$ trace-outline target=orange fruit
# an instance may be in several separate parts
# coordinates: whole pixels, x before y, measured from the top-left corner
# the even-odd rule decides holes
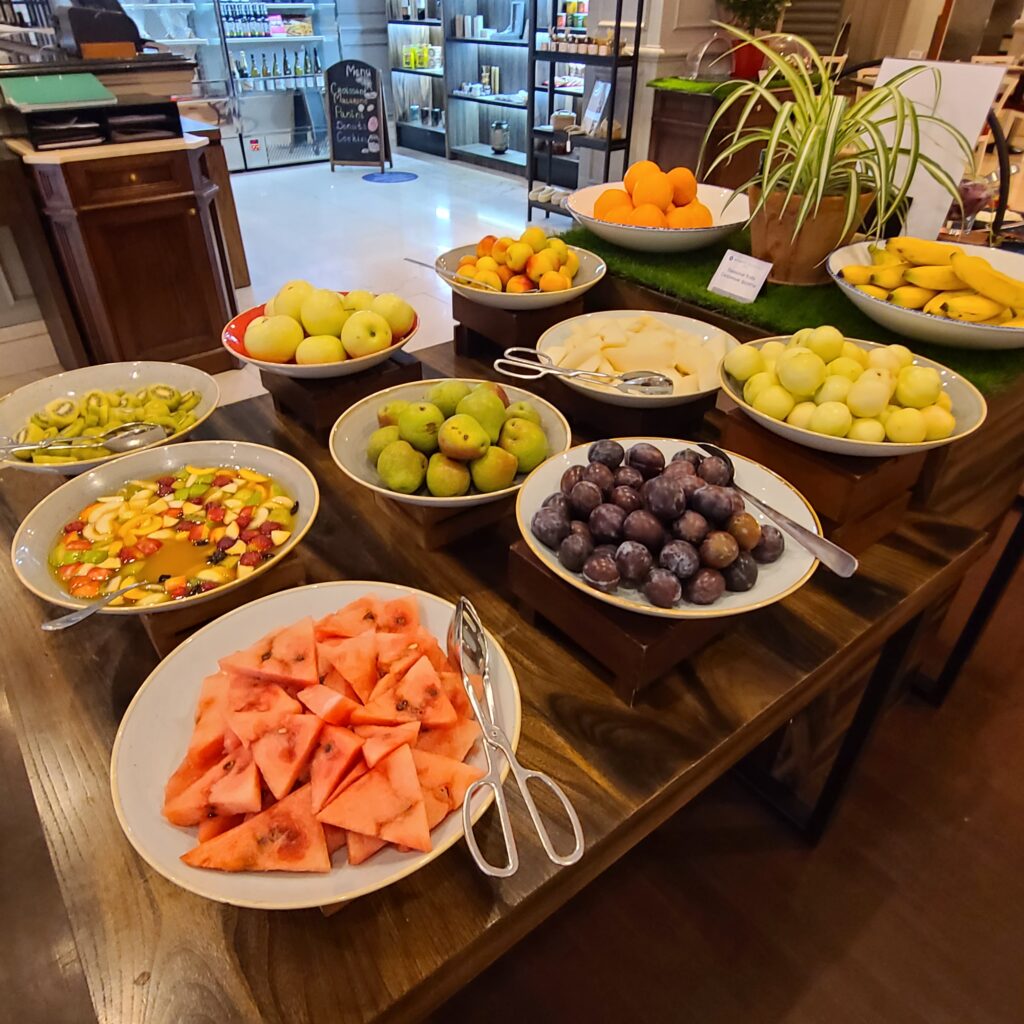
[[[632,223],[631,218],[635,209],[631,206],[621,205],[610,211],[600,218],[609,223],[627,225]]]
[[[635,185],[632,194],[635,207],[646,205],[654,205],[659,211],[664,212],[673,198],[673,186],[667,175],[659,171],[651,171],[640,176]]]
[[[628,223],[635,226],[664,228],[668,226],[665,215],[658,206],[649,203],[638,206],[630,213]]]
[[[652,161],[648,160],[641,160],[630,166],[626,172],[624,178],[624,184],[627,192],[632,195],[637,182],[642,176],[652,172],[656,172],[660,173],[660,167]]]
[[[704,228],[713,226],[713,220],[710,210],[696,199],[685,206],[678,207],[669,214],[667,222],[670,228]]]
[[[621,189],[607,189],[599,195],[594,205],[594,217],[601,218],[607,213],[621,205],[627,205],[632,208],[633,204],[629,194]]]
[[[676,205],[683,206],[693,201],[697,194],[697,182],[691,170],[685,167],[674,167],[667,175],[673,187],[673,200]]]

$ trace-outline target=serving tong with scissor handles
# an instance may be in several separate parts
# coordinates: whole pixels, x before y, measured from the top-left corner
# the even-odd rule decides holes
[[[617,374],[566,368],[556,365],[546,353],[534,349],[522,347],[513,347],[506,350],[493,364],[494,369],[503,374],[525,380],[535,380],[547,374],[578,380],[582,382],[609,386],[630,394],[657,396],[673,394],[674,385],[670,378],[658,372],[646,370],[627,371]]]

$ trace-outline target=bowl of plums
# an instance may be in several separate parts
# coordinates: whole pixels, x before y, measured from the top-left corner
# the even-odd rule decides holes
[[[730,462],[702,450],[700,443],[664,438],[630,437],[602,440],[570,449],[547,460],[526,479],[517,498],[517,519],[521,533],[532,551],[555,575],[600,600],[637,613],[668,618],[724,617],[764,607],[798,590],[812,575],[818,560],[787,538],[757,510],[747,506],[733,481],[771,507],[820,535],[820,522],[804,496],[770,469],[729,451]]]

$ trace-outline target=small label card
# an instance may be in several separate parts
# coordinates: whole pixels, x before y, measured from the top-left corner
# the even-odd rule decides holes
[[[726,251],[719,266],[708,285],[708,290],[742,303],[752,303],[758,296],[772,268],[772,264],[730,249]]]

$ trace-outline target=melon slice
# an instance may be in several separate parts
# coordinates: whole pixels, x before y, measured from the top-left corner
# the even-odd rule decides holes
[[[310,758],[323,725],[320,719],[312,715],[296,714],[284,716],[274,730],[263,735],[252,744],[252,754],[267,786],[278,800],[282,800],[290,791]]]
[[[202,843],[233,828],[244,821],[246,815],[220,815],[212,811],[199,823],[198,832],[198,841]]]
[[[372,725],[356,726],[353,731],[365,741],[362,748],[363,757],[368,767],[372,768],[382,759],[403,744],[415,745],[420,728],[419,723],[415,721],[394,726],[386,725]]]
[[[318,814],[319,820],[356,832],[424,852],[430,852],[431,844],[424,803],[411,751],[404,745],[394,750],[371,769],[367,775],[351,784]]]
[[[285,715],[302,713],[302,705],[275,683],[265,681],[242,675],[233,675],[230,680],[226,717],[229,727],[245,744],[250,744],[266,732],[274,730]]]
[[[297,695],[300,702],[325,722],[335,725],[347,724],[353,711],[360,705],[332,688],[322,685],[317,685],[301,689]]]
[[[412,753],[425,803],[429,825],[432,829],[451,812],[461,807],[470,784],[485,774],[482,769],[450,758],[415,748]]]
[[[243,748],[236,752],[237,768],[217,780],[210,789],[208,799],[211,808],[220,815],[239,815],[261,811],[262,806],[260,774],[251,754]]]
[[[250,647],[221,659],[219,663],[222,670],[240,673],[267,681],[297,686],[312,685],[319,681],[317,670],[317,656],[312,619],[307,617],[291,625],[269,634]]]
[[[252,757],[248,750],[240,748],[230,753],[184,790],[165,802],[163,810],[164,816],[173,824],[181,826],[194,826],[199,824],[211,809],[210,794],[216,784],[233,776],[243,776],[252,765]]]
[[[326,824],[321,825],[323,830],[328,852],[332,857],[337,850],[346,845],[348,835],[345,830]]]
[[[376,635],[372,632],[368,632],[342,641],[327,653],[333,667],[354,689],[363,703],[367,700],[378,680]]]
[[[421,731],[415,745],[416,749],[444,756],[457,761],[464,761],[477,739],[481,734],[481,729],[475,721],[468,719],[461,719],[453,727]]]
[[[351,721],[356,724],[395,724],[412,721],[420,721],[427,727],[444,728],[456,724],[458,717],[444,690],[441,680],[426,656],[422,656],[405,674],[394,688],[373,699],[363,708],[358,708],[353,712]]]
[[[249,820],[185,853],[180,859],[191,866],[227,871],[278,870],[312,872],[328,872],[331,864],[323,829],[312,813],[309,786],[301,788]]]
[[[319,620],[316,624],[317,639],[324,639],[330,637],[352,637],[375,630],[382,605],[379,600],[371,596],[366,596],[348,604],[343,608]]]
[[[419,617],[416,599],[412,597],[403,597],[384,602],[381,607],[377,619],[377,630],[386,633],[397,633],[414,632],[419,629]]]
[[[339,782],[356,762],[364,740],[343,726],[325,725],[320,733],[319,742],[312,756],[310,775],[313,811],[319,811],[332,795]]]
[[[347,832],[348,861],[352,866],[357,865],[365,861],[387,845],[384,840],[364,835],[357,832]],[[324,824],[325,829],[332,827]]]

